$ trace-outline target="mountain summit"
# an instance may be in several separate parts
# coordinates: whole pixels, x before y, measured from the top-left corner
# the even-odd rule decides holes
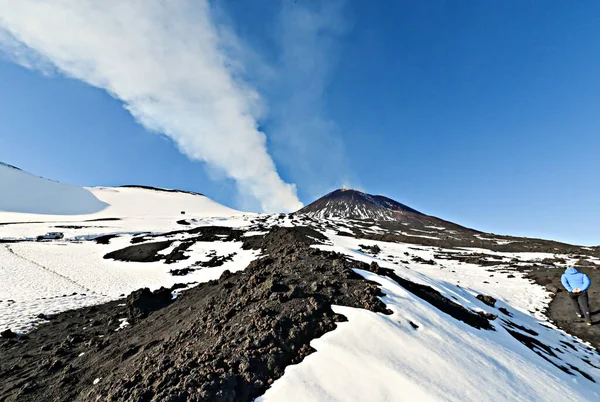
[[[332,218],[363,220],[367,225],[369,221],[376,221],[378,225],[401,235],[425,238],[437,239],[441,231],[445,231],[444,238],[451,234],[454,239],[468,237],[470,242],[473,235],[481,232],[433,216],[427,215],[399,202],[382,195],[373,195],[351,189],[338,189],[324,196],[296,212],[295,215],[302,215],[310,218],[326,220]]]
[[[387,220],[401,220],[404,215],[426,216],[418,211],[387,197],[380,195],[372,195],[357,190],[349,189],[338,189],[322,197],[298,211],[297,214],[301,214],[316,218],[323,218],[336,217],[360,219]]]
[[[424,214],[403,204],[381,195],[373,195],[350,189],[340,189],[331,192],[303,208],[295,213],[306,215],[315,218],[328,218],[332,217],[343,218],[385,220],[398,220],[399,216],[409,214],[425,216]]]

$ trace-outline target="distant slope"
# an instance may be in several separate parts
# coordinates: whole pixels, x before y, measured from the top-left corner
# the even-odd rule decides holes
[[[244,213],[220,204],[203,195],[179,191],[160,189],[153,189],[145,187],[94,187],[88,189],[98,198],[110,205],[102,214],[113,217],[141,217],[145,216],[160,217],[181,215],[182,210],[188,215],[197,217],[242,215]]]
[[[134,188],[152,190],[157,191],[161,191],[175,193],[186,193],[188,194],[204,196],[204,194],[199,193],[195,192],[176,189],[169,189],[157,187],[142,185],[122,185],[121,188]]]
[[[0,223],[42,221],[73,220],[84,220],[108,218],[159,218],[181,216],[182,211],[193,217],[218,217],[242,215],[242,212],[226,207],[200,194],[175,190],[155,188],[144,186],[108,187],[95,187],[89,188],[70,185],[35,176],[6,164],[0,164]]]
[[[17,167],[0,161],[0,166],[3,166],[11,168],[18,170],[22,170],[21,169]]]
[[[0,167],[0,211],[33,214],[60,215],[76,215],[97,213],[109,206],[97,198],[88,190],[84,188],[57,182],[35,176],[9,165],[2,163]]]

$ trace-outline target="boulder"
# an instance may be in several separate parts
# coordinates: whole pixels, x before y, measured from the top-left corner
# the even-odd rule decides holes
[[[164,308],[172,302],[171,290],[162,287],[161,288],[152,292],[147,288],[139,289],[131,293],[127,298],[128,321],[131,323],[138,321],[147,317],[151,312]]]
[[[493,297],[486,295],[482,295],[480,294],[476,296],[477,299],[481,301],[485,304],[491,307],[495,307],[496,299]]]
[[[7,330],[0,332],[0,337],[6,339],[13,339],[17,337],[17,333],[16,335],[11,329],[7,329]]]

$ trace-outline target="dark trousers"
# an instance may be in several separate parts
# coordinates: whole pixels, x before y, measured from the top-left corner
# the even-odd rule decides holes
[[[574,307],[578,314],[583,315],[587,321],[591,321],[591,318],[588,295],[586,291],[578,293],[569,293],[570,298]]]

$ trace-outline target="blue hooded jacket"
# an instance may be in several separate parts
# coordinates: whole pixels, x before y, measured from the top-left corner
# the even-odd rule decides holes
[[[589,277],[585,274],[580,272],[575,268],[570,267],[566,269],[564,273],[561,277],[561,281],[563,285],[568,292],[572,292],[574,289],[578,288],[582,291],[586,291],[590,285],[590,281]]]

